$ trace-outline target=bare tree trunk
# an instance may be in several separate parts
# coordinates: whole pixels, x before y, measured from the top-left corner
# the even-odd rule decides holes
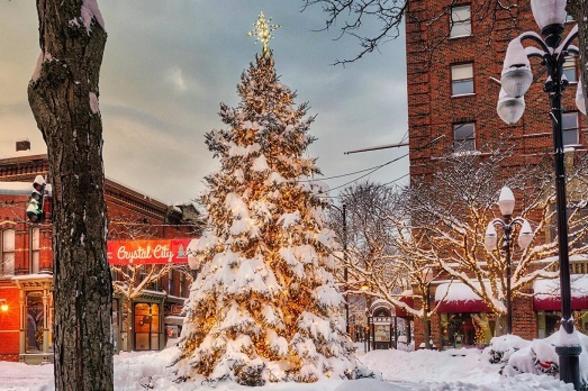
[[[422,289],[423,294],[422,294],[421,298],[423,305],[423,329],[424,343],[425,349],[431,349],[431,323],[430,312],[429,297],[428,293],[430,288],[427,286]]]
[[[113,390],[111,323],[112,283],[106,260],[106,211],[103,193],[102,130],[101,118],[98,109],[98,93],[99,76],[106,36],[95,0],[37,0],[41,54],[37,68],[28,88],[29,102],[38,126],[47,144],[50,180],[53,186],[53,237],[55,314],[54,329],[55,381],[57,390]]]
[[[581,75],[584,92],[584,97],[588,97],[588,70],[587,66],[588,62],[588,2],[585,0],[568,0],[568,11],[574,18],[578,25],[580,57],[581,65]]]

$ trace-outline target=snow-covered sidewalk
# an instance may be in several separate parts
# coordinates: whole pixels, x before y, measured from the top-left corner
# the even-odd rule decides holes
[[[541,391],[572,390],[572,388],[563,384],[551,377],[526,374],[513,377],[504,377],[499,374],[500,366],[489,363],[479,350],[473,349],[462,350],[405,352],[390,350],[373,351],[361,356],[362,363],[381,376],[382,380],[366,379],[355,381],[327,380],[312,384],[273,384],[254,389],[262,391],[448,391]],[[189,383],[174,383],[172,374],[167,365],[175,353],[175,348],[169,348],[161,352],[137,353],[123,353],[115,357],[115,389],[122,391],[141,391],[148,389],[171,391],[185,391],[189,390],[208,391],[240,391],[252,389],[232,384],[222,384],[214,387]],[[31,366],[19,363],[0,362],[0,391],[49,391],[54,389],[52,383],[53,365]]]

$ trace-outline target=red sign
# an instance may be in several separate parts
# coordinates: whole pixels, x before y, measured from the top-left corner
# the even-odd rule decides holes
[[[107,257],[110,265],[120,265],[161,264],[166,264],[170,263],[177,264],[188,264],[187,247],[192,239],[188,238],[182,238],[180,239],[166,239],[144,240],[110,240],[107,244]]]

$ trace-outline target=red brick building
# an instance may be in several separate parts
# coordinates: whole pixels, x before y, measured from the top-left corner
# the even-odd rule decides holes
[[[497,117],[496,108],[500,86],[493,78],[500,79],[502,64],[509,41],[524,31],[538,29],[530,9],[530,1],[513,1],[515,7],[496,11],[494,3],[483,0],[460,1],[438,0],[409,0],[406,22],[406,40],[411,182],[417,181],[433,173],[438,167],[440,157],[446,154],[469,152],[484,155],[487,143],[511,143],[514,147],[514,156],[506,163],[512,171],[523,165],[534,164],[553,149],[548,95],[543,92],[541,65],[535,61],[532,66],[539,82],[535,82],[527,94],[525,115],[516,126],[507,126]],[[486,313],[482,302],[467,308],[442,307],[433,320],[432,329],[433,341],[437,347],[455,345],[470,345],[473,339],[472,318]],[[538,308],[531,297],[515,299],[514,308],[514,333],[526,338],[542,337],[554,330],[558,320],[557,308]],[[566,62],[564,71],[570,83],[563,102],[564,112],[563,124],[565,144],[572,150],[585,150],[588,143],[588,134],[582,126],[586,119],[577,111],[574,100],[578,75],[576,60],[572,58]],[[417,345],[422,342],[422,324],[416,320],[415,328]],[[573,265],[573,272],[585,274],[588,270],[586,263]],[[580,316],[583,325],[588,325],[584,310]],[[518,202],[524,206],[525,195],[517,195]],[[431,301],[435,301],[435,292],[431,292]],[[566,30],[573,25],[568,22]],[[588,310],[584,304],[580,309]]]
[[[40,224],[29,223],[26,218],[25,208],[32,189],[32,182],[36,175],[46,176],[48,172],[48,163],[45,155],[21,156],[0,160],[0,360],[17,360],[35,363],[52,360],[53,287],[52,229],[49,218]],[[173,271],[156,282],[130,303],[122,297],[115,295],[113,303],[113,325],[114,339],[117,350],[157,350],[165,347],[168,336],[174,337],[181,326],[180,312],[189,291],[189,279],[177,270]],[[186,223],[180,210],[169,206],[107,178],[105,185],[105,195],[109,225],[109,239],[134,239],[139,226],[143,238],[162,238],[189,237],[195,233],[195,224]],[[127,306],[131,306],[131,330],[126,330]],[[121,277],[113,273],[113,279]]]

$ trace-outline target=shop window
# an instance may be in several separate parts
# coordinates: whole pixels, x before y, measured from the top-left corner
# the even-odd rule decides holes
[[[577,83],[578,79],[577,78],[577,74],[576,57],[572,56],[567,56],[563,65],[563,74],[570,83]]]
[[[462,123],[460,124],[456,124],[453,126],[454,138],[454,152],[460,152],[475,151],[475,123]]]
[[[450,38],[466,37],[472,35],[471,12],[471,8],[468,4],[463,6],[453,6],[451,9],[450,32]]]
[[[1,266],[0,275],[13,275],[15,270],[15,229],[6,229],[2,231],[0,239],[0,244]]]
[[[564,146],[573,145],[579,145],[579,131],[578,112],[568,112],[562,114],[562,122],[563,142]]]
[[[465,64],[451,65],[451,72],[452,94],[453,97],[464,95],[469,95],[474,93],[474,84],[473,63],[469,63]]]
[[[541,311],[537,313],[538,338],[545,338],[553,334],[559,330],[560,326],[560,321],[562,317],[561,312],[557,311]],[[588,331],[588,310],[583,310],[581,311],[574,311],[572,316],[575,321],[575,325],[579,332],[586,334]]]
[[[31,228],[31,246],[30,244],[31,251],[31,256],[30,273],[38,273],[40,269],[40,228]]]
[[[483,346],[488,345],[493,335],[496,321],[490,314],[484,313],[466,313],[462,314],[452,313],[441,314],[441,326],[442,346],[457,348],[472,346]]]
[[[159,304],[139,303],[135,303],[134,316],[135,350],[139,351],[152,350],[159,350]]]
[[[26,297],[26,314],[25,337],[26,353],[43,353],[43,344],[45,313],[44,309],[43,296],[43,292],[29,292]]]

